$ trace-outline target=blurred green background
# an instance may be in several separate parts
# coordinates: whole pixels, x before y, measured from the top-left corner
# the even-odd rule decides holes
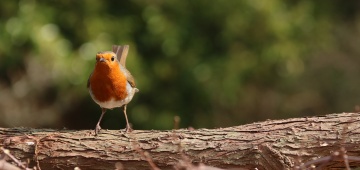
[[[99,51],[111,50],[112,44],[130,44],[130,50],[126,66],[132,73],[140,90],[128,106],[129,118],[135,129],[172,129],[175,114],[181,117],[180,127],[209,128],[232,126],[264,120],[317,115],[338,112],[358,111],[360,98],[360,1],[350,0],[345,2],[340,0],[327,1],[295,0],[290,1],[272,0],[212,0],[180,0],[164,1],[160,0],[148,1],[137,0],[127,1],[65,0],[61,1],[47,0],[17,0],[12,1],[0,1],[0,127],[13,127],[17,126],[80,129],[93,129],[101,113],[99,106],[93,102],[86,87],[86,82],[95,64],[95,54]],[[107,112],[102,123],[102,128],[117,129],[126,127],[122,109],[118,108]]]

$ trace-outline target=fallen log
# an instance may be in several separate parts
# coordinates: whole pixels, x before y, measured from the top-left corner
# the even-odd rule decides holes
[[[306,166],[321,166],[325,168],[346,168],[346,160],[350,167],[360,166],[356,156],[360,156],[360,123],[360,113],[342,113],[315,117],[295,118],[280,120],[271,120],[233,127],[210,129],[201,129],[191,130],[185,129],[161,131],[155,130],[135,130],[129,134],[118,130],[102,130],[99,135],[94,136],[93,130],[66,130],[19,128],[0,128],[0,146],[7,149],[19,160],[29,162],[29,167],[36,167],[43,169],[73,169],[77,167],[81,169],[114,169],[121,166],[127,169],[175,169],[185,165],[197,167],[193,164],[199,164],[220,168],[271,169],[300,169]]]

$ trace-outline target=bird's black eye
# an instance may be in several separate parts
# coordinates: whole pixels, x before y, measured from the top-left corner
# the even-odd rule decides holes
[[[111,61],[114,61],[115,59],[115,57],[113,55],[111,58]]]

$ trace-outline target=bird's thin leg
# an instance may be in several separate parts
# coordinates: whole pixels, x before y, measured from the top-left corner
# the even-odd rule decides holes
[[[95,128],[95,134],[96,136],[101,129],[100,124],[100,123],[106,111],[106,109],[104,108],[102,108],[102,113],[99,119]]]
[[[126,120],[127,125],[126,126],[126,131],[124,132],[131,132],[132,130],[132,129],[128,121],[126,110],[126,106],[128,105],[124,105],[124,108],[123,109]]]

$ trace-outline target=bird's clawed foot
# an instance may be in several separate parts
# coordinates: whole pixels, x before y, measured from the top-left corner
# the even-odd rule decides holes
[[[101,129],[100,125],[98,123],[95,128],[95,136],[98,135],[98,134]]]
[[[129,133],[133,131],[133,130],[129,124],[128,123],[125,129],[125,133]]]

